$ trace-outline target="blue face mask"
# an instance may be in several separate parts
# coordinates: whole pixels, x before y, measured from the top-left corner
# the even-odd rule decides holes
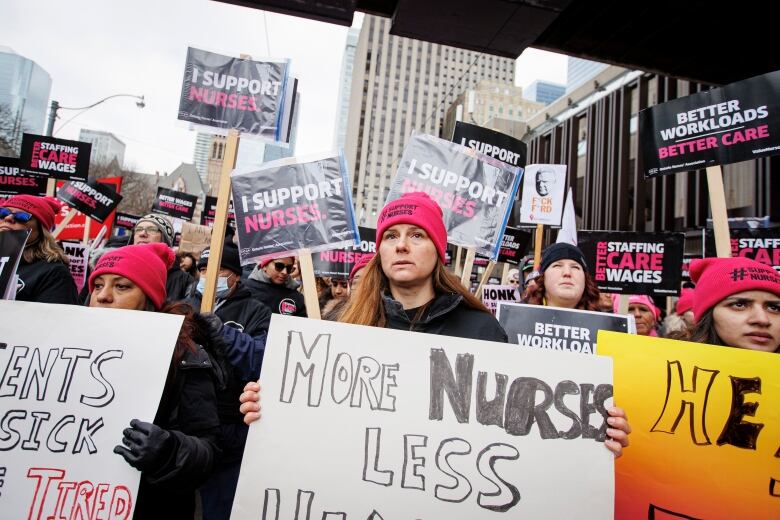
[[[222,298],[226,296],[230,289],[228,283],[229,277],[223,277],[219,276],[217,281],[216,294],[216,298]],[[205,276],[202,276],[197,283],[196,290],[201,294],[203,294],[205,290]]]

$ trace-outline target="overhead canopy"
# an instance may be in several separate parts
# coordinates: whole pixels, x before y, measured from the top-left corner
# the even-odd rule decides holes
[[[217,0],[223,2],[349,26],[356,11],[393,18],[391,34],[513,58],[517,57],[529,46],[573,56],[710,84],[724,84],[780,69],[780,48],[775,39],[776,24],[767,3],[745,1],[720,4],[702,1],[674,2],[662,0],[616,1],[570,0],[322,0]]]

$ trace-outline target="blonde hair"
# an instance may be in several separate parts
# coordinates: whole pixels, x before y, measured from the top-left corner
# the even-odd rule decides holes
[[[57,243],[52,234],[48,229],[44,229],[36,219],[36,224],[38,227],[38,235],[37,239],[26,244],[23,254],[23,258],[25,262],[30,263],[41,260],[50,263],[61,262],[67,266],[70,260],[63,250]]]
[[[389,288],[389,281],[382,269],[380,255],[378,251],[364,269],[359,285],[350,297],[346,306],[338,321],[354,324],[381,327],[385,327],[387,322],[384,306],[384,294]],[[458,294],[463,296],[463,303],[468,307],[488,313],[491,313],[482,303],[461,284],[459,279],[445,268],[439,258],[431,275],[433,283],[433,287],[436,294]],[[426,308],[422,308],[413,321],[421,317]]]

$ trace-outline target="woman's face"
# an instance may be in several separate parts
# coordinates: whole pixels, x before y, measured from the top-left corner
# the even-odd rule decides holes
[[[15,208],[6,208],[4,207],[0,209],[0,232],[8,230],[19,230],[30,229],[30,234],[27,240],[27,244],[33,244],[39,235],[38,228],[39,228],[37,219],[28,212]],[[26,222],[22,222],[22,217],[29,218]],[[14,215],[19,214],[19,219]]]
[[[429,281],[437,263],[438,254],[435,246],[424,229],[413,225],[405,224],[397,224],[384,231],[379,249],[383,271],[391,285],[410,287],[421,285]]]
[[[181,258],[180,264],[180,268],[185,271],[189,272],[193,265],[193,260],[189,256],[185,256]]]
[[[132,310],[145,310],[147,305],[147,300],[146,296],[139,287],[130,280],[121,276],[113,274],[103,274],[96,277],[94,283],[94,290],[91,295],[89,307],[99,307],[114,308]]]
[[[337,299],[346,299],[349,295],[348,281],[346,279],[342,279],[332,278],[331,283],[330,289],[332,298]]]
[[[635,320],[637,332],[638,335],[649,335],[655,326],[655,316],[653,310],[646,305],[638,303],[631,303],[628,308],[629,314],[633,315]]]
[[[737,293],[730,296],[717,304],[713,310],[713,318],[715,331],[725,344],[734,347],[767,352],[776,352],[780,347],[780,296],[765,291],[755,290]]]
[[[580,300],[583,294],[585,287],[585,273],[581,265],[573,260],[567,259],[563,259],[553,262],[544,272],[544,289],[545,295],[548,305],[556,307],[569,308],[574,308]]]

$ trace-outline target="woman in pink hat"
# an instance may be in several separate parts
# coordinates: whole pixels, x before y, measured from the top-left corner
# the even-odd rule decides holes
[[[768,352],[780,352],[780,274],[769,266],[743,257],[729,258],[707,258],[691,262],[691,279],[696,285],[693,297],[693,311],[696,324],[690,335],[690,341]]]
[[[173,251],[164,243],[152,243],[126,246],[104,254],[98,262],[88,281],[90,292],[89,306],[177,314],[185,317],[171,361],[170,369],[156,417],[132,420],[114,451],[142,474],[133,518],[193,519],[195,507],[195,491],[211,473],[218,456],[219,420],[212,359],[202,345],[215,345],[219,341],[203,318],[193,315],[191,306],[181,303],[165,304],[167,272],[175,259]]]
[[[628,313],[634,316],[636,327],[636,335],[658,336],[657,327],[661,312],[650,297],[646,295],[628,295]],[[616,298],[613,303],[613,311],[618,314],[619,300]]]
[[[28,195],[17,195],[0,203],[0,232],[15,230],[29,230],[29,234],[17,272],[18,284],[15,300],[44,303],[78,304],[78,291],[68,268],[69,262],[68,257],[56,242],[51,232],[54,226],[55,216],[62,206],[57,200],[50,197],[40,197]]]

